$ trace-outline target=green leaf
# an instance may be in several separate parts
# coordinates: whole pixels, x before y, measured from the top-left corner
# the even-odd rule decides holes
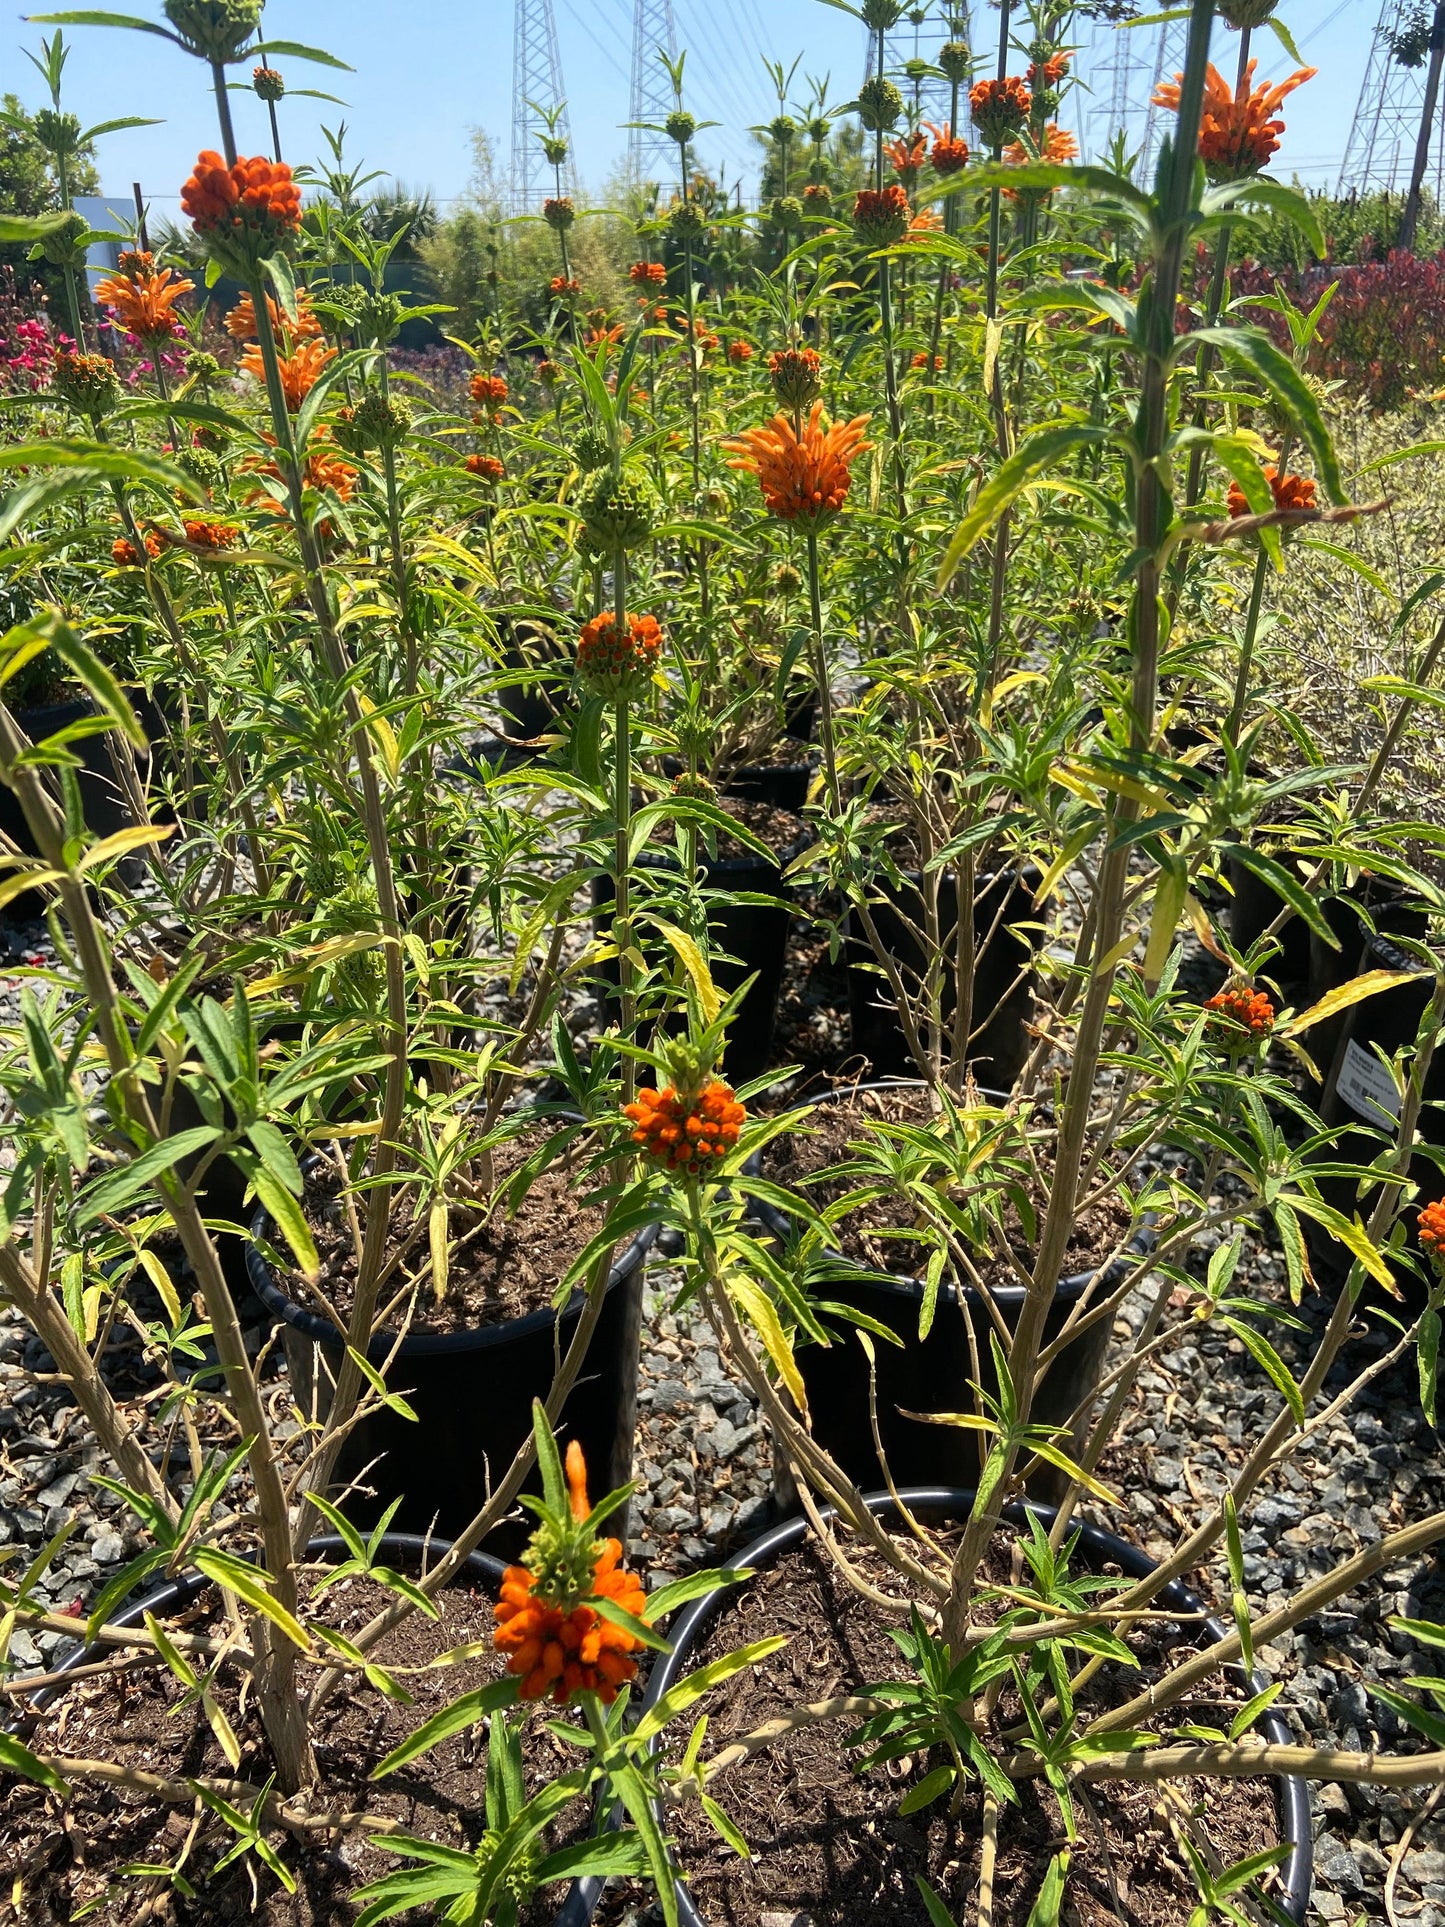
[[[1433,1426],[1436,1422],[1437,1380],[1441,1321],[1439,1312],[1431,1307],[1422,1315],[1417,1340],[1417,1344],[1421,1405],[1428,1422]]]
[[[955,1769],[950,1765],[944,1765],[934,1769],[921,1781],[907,1792],[900,1804],[898,1810],[901,1817],[905,1817],[932,1804],[951,1790],[955,1781]]]
[[[309,1282],[315,1282],[320,1270],[320,1263],[313,1236],[297,1198],[265,1165],[259,1165],[250,1172],[252,1185],[265,1208],[284,1236],[298,1267]]]
[[[371,1779],[380,1779],[420,1756],[453,1734],[479,1723],[501,1709],[516,1703],[521,1681],[508,1676],[459,1697],[416,1729],[371,1772]]]
[[[136,1157],[88,1187],[77,1201],[77,1222],[83,1226],[94,1222],[104,1214],[113,1212],[129,1201],[155,1178],[169,1170],[178,1162],[216,1141],[223,1134],[219,1126],[201,1125],[161,1140]]]
[[[1015,452],[980,490],[973,504],[955,532],[938,570],[937,586],[942,592],[962,559],[1023,490],[1060,462],[1064,456],[1085,446],[1099,446],[1110,438],[1107,430],[1096,426],[1072,425],[1041,431]]]
[[[919,1875],[915,1875],[914,1880],[924,1904],[932,1927],[955,1927],[955,1924],[937,1893],[926,1879]]]
[[[753,1859],[752,1852],[743,1834],[719,1804],[710,1796],[704,1793],[699,1796],[702,1809],[712,1825],[728,1846],[744,1860]]]
[[[647,1609],[649,1621],[655,1624],[661,1621],[681,1606],[725,1587],[742,1583],[755,1576],[750,1568],[724,1568],[696,1572],[660,1588],[648,1596]]]
[[[70,1786],[56,1770],[9,1734],[0,1731],[0,1767],[63,1795],[68,1795]]]
[[[270,1620],[302,1651],[310,1651],[310,1641],[304,1628],[273,1595],[263,1573],[255,1566],[237,1556],[208,1547],[197,1550],[193,1556],[193,1562],[199,1571],[216,1584],[232,1592]]]
[[[778,1635],[757,1641],[691,1672],[671,1688],[638,1722],[633,1736],[640,1745],[661,1733],[670,1722],[720,1684],[768,1657],[788,1643],[787,1636]]]
[[[297,58],[343,71],[356,71],[349,64],[326,51],[288,40],[270,40],[254,44],[246,50],[246,59],[253,54],[278,55],[288,58]]]
[[[1348,500],[1335,451],[1316,396],[1290,358],[1260,329],[1216,327],[1200,330],[1182,339],[1181,345],[1202,344],[1216,347],[1224,358],[1243,367],[1256,376],[1291,417],[1310,450],[1321,481],[1334,504],[1344,505]]]
[[[35,216],[7,215],[0,216],[0,244],[11,245],[24,244],[42,239],[68,220],[68,215],[63,209],[51,213]]]
[[[1219,1321],[1243,1343],[1268,1376],[1284,1398],[1297,1425],[1303,1426],[1305,1418],[1304,1402],[1300,1388],[1277,1352],[1261,1334],[1245,1321],[1226,1315]]]
[[[1056,1855],[1048,1870],[1037,1900],[1028,1918],[1027,1927],[1059,1927],[1059,1923],[1071,1858],[1070,1852],[1066,1847]]]

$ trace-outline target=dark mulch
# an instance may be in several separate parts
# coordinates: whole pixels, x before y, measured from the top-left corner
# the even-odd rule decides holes
[[[23,1923],[89,1920],[131,1924],[144,1919],[175,1923],[175,1927],[227,1927],[250,1920],[262,1927],[353,1927],[358,1888],[406,1863],[376,1847],[362,1830],[292,1841],[269,1833],[298,1885],[293,1896],[258,1862],[238,1863],[212,1876],[212,1868],[234,1842],[225,1824],[205,1814],[190,1846],[193,1809],[157,1806],[136,1793],[78,1781],[67,1802],[28,1782],[7,1778],[0,1790],[0,1881]],[[477,1842],[484,1826],[485,1739],[471,1727],[376,1785],[369,1780],[371,1769],[422,1722],[458,1696],[497,1676],[501,1663],[490,1654],[436,1670],[407,1672],[468,1641],[489,1639],[493,1626],[491,1595],[464,1585],[442,1595],[439,1623],[414,1613],[387,1641],[377,1656],[402,1679],[415,1704],[404,1707],[355,1679],[346,1683],[320,1714],[313,1739],[322,1777],[318,1798],[396,1821],[403,1830],[465,1849]],[[204,1775],[264,1784],[271,1770],[267,1743],[254,1710],[239,1706],[237,1673],[224,1673],[216,1690],[243,1748],[240,1770],[230,1768],[205,1718],[177,1706],[181,1691],[169,1671],[150,1667],[114,1679],[82,1681],[60,1698],[29,1739],[38,1751],[99,1758],[173,1777]],[[370,1581],[342,1580],[325,1596],[326,1624],[353,1636],[389,1597]],[[532,1708],[524,1754],[532,1788],[576,1767],[581,1756],[549,1737]],[[184,1852],[184,1875],[198,1895],[189,1900],[161,1878],[121,1878],[125,1864],[175,1865]],[[587,1830],[591,1815],[579,1801],[562,1819],[556,1845]],[[187,1631],[204,1631],[216,1623],[216,1608],[205,1594],[187,1621]],[[535,1908],[536,1923],[550,1922],[562,1892],[559,1888]]]
[[[720,1778],[712,1790],[754,1851],[752,1863],[740,1862],[693,1804],[673,1815],[681,1865],[701,1915],[713,1927],[765,1927],[803,1912],[814,1927],[929,1927],[916,1880],[929,1880],[956,1922],[972,1918],[980,1861],[983,1798],[975,1781],[954,1819],[943,1802],[903,1819],[898,1805],[936,1762],[924,1756],[859,1775],[845,1744],[847,1723],[829,1722],[798,1732]],[[702,1664],[751,1641],[782,1632],[790,1642],[769,1660],[709,1695],[696,1710],[709,1714],[709,1753],[787,1709],[904,1676],[902,1662],[886,1631],[893,1620],[855,1593],[824,1554],[807,1546],[788,1555],[751,1586],[742,1605],[722,1615],[693,1659]],[[1264,1784],[1187,1782],[1177,1787],[1177,1803],[1160,1788],[1099,1783],[1082,1798],[1064,1918],[1076,1927],[1182,1927],[1198,1897],[1169,1819],[1191,1814],[1224,1865],[1272,1846],[1279,1837],[1274,1789]],[[1024,1927],[1050,1862],[1066,1838],[1055,1798],[1023,1783],[1021,1807],[1004,1809],[1000,1822],[995,1893],[995,1927]],[[1083,1704],[1101,1708],[1138,1689],[1139,1676],[1110,1667],[1086,1691]],[[1134,1643],[1147,1675],[1161,1669],[1156,1627]],[[1182,1717],[1227,1724],[1228,1713],[1197,1703]]]

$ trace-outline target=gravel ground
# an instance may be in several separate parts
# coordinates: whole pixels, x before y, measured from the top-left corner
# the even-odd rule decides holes
[[[631,1555],[658,1579],[731,1554],[768,1522],[772,1476],[769,1437],[702,1320],[671,1308],[680,1280],[663,1255],[648,1277]],[[1244,1520],[1245,1582],[1258,1612],[1394,1527],[1445,1506],[1445,1470],[1437,1434],[1421,1414],[1413,1367],[1393,1369],[1370,1385],[1349,1413],[1321,1431],[1272,1478]],[[67,1525],[75,1528],[36,1592],[51,1610],[77,1614],[136,1547],[135,1535],[120,1502],[92,1482],[101,1458],[65,1388],[46,1376],[51,1362],[11,1313],[0,1307],[0,1546],[28,1560]],[[1101,1471],[1125,1498],[1127,1518],[1100,1519],[1157,1553],[1214,1502],[1279,1396],[1237,1339],[1199,1327],[1140,1379],[1121,1441]],[[1445,1575],[1434,1556],[1386,1570],[1368,1586],[1260,1652],[1261,1664],[1288,1684],[1281,1708],[1302,1739],[1341,1745],[1415,1750],[1422,1744],[1369,1692],[1370,1685],[1436,1669],[1434,1656],[1385,1624],[1390,1614],[1445,1620]],[[1445,1819],[1432,1819],[1426,1793],[1328,1787],[1315,1794],[1316,1918],[1327,1923],[1386,1921],[1385,1879],[1407,1833],[1392,1893],[1397,1927],[1445,1927]],[[1237,1284],[1258,1298],[1286,1304],[1283,1262],[1260,1235],[1249,1237]],[[21,972],[50,958],[42,930],[10,932],[11,974],[0,976],[0,1022],[16,1013]],[[10,1643],[18,1670],[47,1669],[70,1647],[65,1634],[21,1632]],[[1300,1308],[1308,1330],[1272,1334],[1287,1363],[1302,1368],[1329,1308],[1323,1295]],[[826,999],[802,986],[792,1001],[819,1057],[832,1045]],[[1330,1388],[1384,1345],[1377,1335],[1352,1345]],[[1116,1343],[1125,1345],[1144,1312],[1134,1303],[1116,1325]],[[1218,1573],[1195,1580],[1218,1603]]]

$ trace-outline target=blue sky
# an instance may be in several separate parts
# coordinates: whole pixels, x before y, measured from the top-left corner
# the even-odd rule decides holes
[[[354,65],[353,75],[278,59],[291,88],[315,86],[345,97],[345,108],[292,97],[283,104],[283,140],[288,160],[316,154],[322,122],[347,121],[349,154],[412,186],[429,187],[443,205],[464,193],[470,165],[468,128],[484,127],[505,166],[510,143],[512,0],[268,0],[267,33],[324,47]],[[703,161],[748,180],[754,152],[745,128],[776,111],[762,58],[802,59],[798,75],[832,73],[831,98],[849,99],[862,76],[862,29],[856,21],[813,0],[674,0],[679,44],[687,48],[690,103],[699,115],[726,123],[704,137]],[[165,124],[108,136],[99,156],[105,192],[116,198],[137,178],[158,212],[175,213],[179,186],[199,148],[216,144],[214,109],[201,66],[152,36],[95,28],[67,29],[73,50],[66,74],[66,105],[90,123],[124,114],[154,115]],[[1281,14],[1321,76],[1287,102],[1288,135],[1274,171],[1286,178],[1294,168],[1314,184],[1334,183],[1378,14],[1375,0],[1283,0]],[[625,154],[632,0],[554,0],[563,71],[583,180],[598,186]],[[41,83],[20,53],[44,32],[15,14],[0,32],[0,88],[17,90],[29,106],[40,105]],[[241,151],[268,151],[265,110],[249,92],[233,96]],[[1290,64],[1271,34],[1258,36],[1262,73],[1281,78]],[[991,34],[995,17],[974,0],[980,35]],[[136,12],[160,13],[148,0],[132,0]],[[1222,58],[1233,36],[1219,30]]]

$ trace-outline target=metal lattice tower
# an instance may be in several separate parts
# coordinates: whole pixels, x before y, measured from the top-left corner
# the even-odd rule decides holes
[[[1166,22],[1155,28],[1131,28],[1096,17],[1085,32],[1081,22],[1073,37],[1080,45],[1074,66],[1085,84],[1074,90],[1076,130],[1085,159],[1099,159],[1122,130],[1130,152],[1140,152],[1140,179],[1149,180],[1169,115],[1151,104],[1158,85],[1182,68],[1187,32],[1187,21]]]
[[[672,0],[635,0],[632,47],[629,121],[663,125],[675,106],[671,83],[658,52],[663,51],[672,61],[677,59],[676,32]],[[654,180],[666,187],[677,181],[678,147],[665,135],[649,133],[633,124],[628,136],[628,177],[634,184]]]
[[[1395,40],[1419,11],[1414,0],[1383,0],[1346,149],[1339,182],[1339,192],[1405,192],[1409,187],[1424,103],[1427,74],[1426,62],[1412,68],[1401,64],[1395,55]],[[1436,140],[1433,164],[1427,175],[1439,200],[1445,180],[1445,135],[1443,131]]]
[[[541,140],[547,126],[538,108],[563,106],[557,132],[568,140],[569,156],[563,170],[564,189],[575,196],[577,189],[569,116],[566,110],[553,0],[515,0],[511,153],[511,190],[515,210],[524,213],[540,212],[543,201],[554,192],[554,172],[542,153]]]
[[[922,60],[935,67],[942,48],[955,39],[973,44],[968,0],[939,0],[935,6],[910,8],[884,40],[884,71],[902,90],[911,116],[916,102],[920,120],[941,125],[949,117],[952,91],[950,82],[938,73],[915,82],[906,72],[909,61]],[[866,34],[865,79],[871,77],[876,66],[877,37],[872,32]]]

